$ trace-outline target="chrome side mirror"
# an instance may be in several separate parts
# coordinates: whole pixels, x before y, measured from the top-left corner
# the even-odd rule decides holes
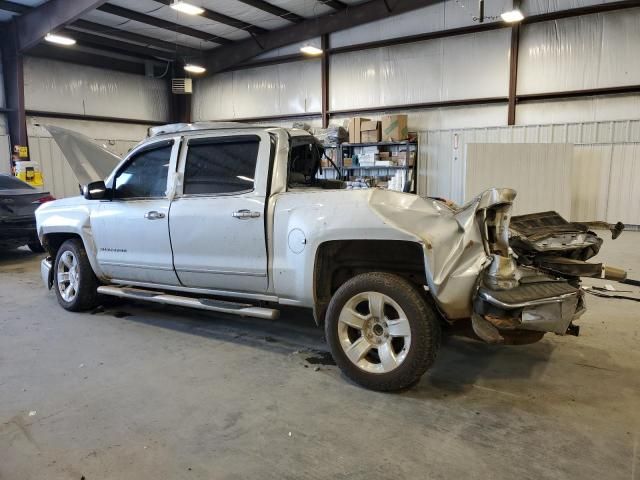
[[[83,187],[83,195],[85,199],[92,200],[99,200],[103,199],[108,198],[109,191],[104,182],[105,181],[94,181]]]

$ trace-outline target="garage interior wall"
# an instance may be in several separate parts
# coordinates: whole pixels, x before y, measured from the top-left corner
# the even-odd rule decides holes
[[[43,171],[45,188],[58,198],[78,194],[78,182],[73,172],[64,159],[60,150],[42,125],[53,125],[71,129],[90,137],[106,148],[121,156],[147,135],[147,129],[152,125],[143,122],[169,121],[169,110],[166,80],[147,77],[34,57],[26,57],[24,67],[26,110],[40,112],[37,116],[27,115],[27,129],[31,159],[39,163]],[[102,117],[115,117],[110,121],[93,121],[57,118],[60,114],[83,115]],[[138,124],[117,122],[117,118],[140,120]],[[53,116],[47,116],[45,112],[52,112]]]
[[[427,102],[508,96],[510,28],[374,49],[331,55],[329,86],[330,110],[362,109]],[[518,94],[537,93],[640,84],[640,62],[635,48],[640,43],[640,8],[636,8],[557,20],[522,26],[519,55]],[[320,84],[319,61],[308,60],[265,67],[223,73],[195,82],[193,101],[194,120],[236,119],[319,112]],[[329,39],[331,48],[472,25],[475,8],[461,8],[466,4],[451,0],[411,12],[332,34]],[[626,119],[638,118],[640,95],[630,94],[568,101],[559,100],[518,104],[516,124],[529,124]],[[418,130],[495,126],[507,125],[507,103],[409,110],[409,129]],[[610,2],[593,0],[527,0],[522,6],[526,16]],[[511,1],[486,2],[488,19],[511,7]],[[278,93],[287,92],[286,99],[272,95],[280,81],[284,83]],[[351,114],[332,116],[331,123],[340,123]],[[276,51],[282,55],[294,53],[295,48]],[[203,101],[215,99],[216,105],[202,106]],[[376,119],[381,115],[362,113],[369,118]],[[263,57],[277,56],[273,51]],[[318,123],[305,118],[306,123]]]
[[[574,144],[571,166],[571,220],[579,221],[604,220],[611,222],[622,221],[629,225],[640,225],[640,191],[637,187],[640,183],[640,120],[620,120],[595,122],[457,129],[428,131],[420,134],[421,149],[419,155],[418,192],[423,195],[450,198],[461,204],[470,199],[464,195],[465,169],[465,146],[469,144],[495,143],[504,144]],[[553,184],[545,184],[546,189]]]

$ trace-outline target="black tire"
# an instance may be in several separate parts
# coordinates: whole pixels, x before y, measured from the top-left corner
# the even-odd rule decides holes
[[[441,335],[440,318],[434,307],[429,303],[422,292],[408,281],[398,275],[374,272],[359,275],[349,280],[340,287],[331,299],[325,319],[325,334],[334,359],[344,374],[353,381],[369,389],[380,391],[390,391],[403,389],[415,384],[433,363],[440,345]],[[409,324],[411,337],[409,349],[402,363],[390,371],[381,373],[373,373],[360,368],[347,357],[339,336],[339,317],[344,307],[352,298],[365,292],[375,292],[383,294],[395,301],[404,312]]]
[[[29,242],[27,245],[30,250],[34,253],[41,253],[45,252],[45,250],[38,240],[34,240],[36,241]]]
[[[99,282],[93,271],[81,240],[77,239],[71,239],[64,242],[58,250],[53,267],[54,271],[53,276],[54,281],[53,286],[59,304],[66,310],[76,312],[83,311],[95,308],[99,303],[99,297],[97,290]],[[68,301],[63,298],[58,283],[58,266],[65,252],[70,252],[77,260],[78,287],[75,296],[72,300]]]

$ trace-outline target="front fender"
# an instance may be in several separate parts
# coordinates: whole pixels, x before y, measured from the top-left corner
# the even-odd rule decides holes
[[[41,243],[45,245],[45,236],[53,234],[67,234],[79,236],[82,241],[92,268],[98,278],[104,279],[105,275],[97,262],[97,251],[91,226],[91,211],[95,206],[81,197],[73,197],[44,204],[36,210],[37,233]]]

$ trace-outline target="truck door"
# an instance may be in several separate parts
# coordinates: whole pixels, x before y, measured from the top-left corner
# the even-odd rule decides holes
[[[181,282],[184,286],[239,292],[261,293],[266,291],[268,286],[267,266],[268,262],[265,229],[265,209],[271,153],[271,139],[269,134],[260,130],[235,130],[185,137],[178,168],[183,178],[171,207],[169,226],[173,251],[174,267]]]
[[[148,144],[134,151],[115,174],[112,184],[113,190],[113,199],[101,202],[91,215],[92,231],[97,250],[97,260],[104,272],[113,279],[171,285],[180,285],[173,268],[171,247],[168,224],[170,200],[167,194],[169,172],[175,172],[179,143],[178,139],[162,140]]]

